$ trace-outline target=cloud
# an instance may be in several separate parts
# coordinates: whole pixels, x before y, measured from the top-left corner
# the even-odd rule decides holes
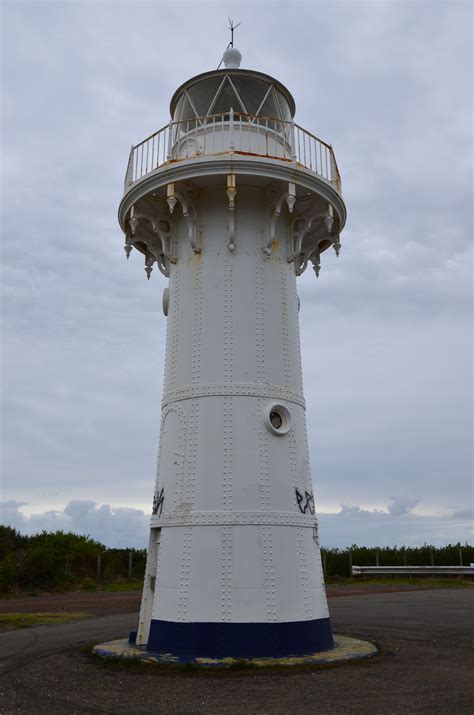
[[[455,510],[452,514],[452,518],[458,520],[463,520],[470,521],[472,525],[474,521],[474,507],[467,507],[469,508]]]
[[[472,541],[472,522],[462,513],[450,516],[421,516],[411,513],[411,502],[398,500],[396,510],[369,509],[356,505],[341,505],[339,512],[333,513],[318,512],[319,531],[322,546],[343,548],[355,543],[367,546],[409,545],[414,546],[427,542],[436,545]],[[150,515],[139,509],[116,507],[105,504],[99,505],[91,500],[72,500],[64,508],[26,516],[22,510],[24,503],[10,501],[0,504],[1,523],[11,526],[26,534],[33,534],[43,530],[51,531],[62,530],[88,535],[110,547],[121,547],[145,548],[147,544]]]
[[[415,501],[397,500],[391,503],[386,510],[378,509],[365,509],[355,505],[342,505],[338,513],[319,513],[319,529],[321,546],[328,548],[335,547],[342,548],[354,544],[362,546],[418,546],[424,543],[440,546],[450,543],[472,543],[474,534],[472,520],[462,513],[458,515],[421,515],[411,512]]]
[[[44,530],[49,531],[61,530],[81,534],[88,535],[110,547],[123,548],[127,547],[140,548],[145,548],[148,541],[149,517],[142,510],[122,507],[112,507],[107,504],[98,505],[93,500],[72,500],[62,509],[48,511],[27,516],[20,510],[24,504],[11,500],[0,504],[1,523],[15,528],[21,532],[30,535]]]
[[[364,509],[359,506],[355,505],[351,505],[341,504],[341,509],[338,515],[343,518],[347,517],[364,518],[370,517],[374,515],[381,514],[386,513],[382,510],[373,509],[371,510]]]
[[[412,512],[415,506],[419,503],[420,499],[415,497],[392,497],[390,502],[388,505],[388,509],[389,513],[393,516],[400,516]]]

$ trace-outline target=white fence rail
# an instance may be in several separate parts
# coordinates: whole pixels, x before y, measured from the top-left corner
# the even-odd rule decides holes
[[[135,146],[131,150],[125,180],[125,189],[154,170],[168,163],[201,156],[209,156],[228,153],[265,157],[298,163],[329,181],[340,191],[340,177],[333,150],[330,146],[296,124],[269,117],[258,117],[231,111],[227,113],[208,116],[170,123]]]

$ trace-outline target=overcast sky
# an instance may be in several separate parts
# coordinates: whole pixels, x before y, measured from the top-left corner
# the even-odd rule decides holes
[[[346,2],[97,2],[3,1],[3,351],[2,521],[27,532],[58,527],[88,533],[110,545],[145,546],[152,498],[159,422],[165,330],[160,298],[166,282],[156,269],[148,283],[137,254],[126,261],[116,216],[130,146],[167,123],[171,93],[188,77],[217,67],[228,40],[227,15],[242,23],[234,41],[243,54],[242,66],[272,74],[287,86],[296,99],[298,123],[335,147],[348,214],[340,258],[324,253],[319,281],[310,270],[299,281],[303,359],[313,477],[323,545],[472,542],[472,93],[472,3],[453,0]]]

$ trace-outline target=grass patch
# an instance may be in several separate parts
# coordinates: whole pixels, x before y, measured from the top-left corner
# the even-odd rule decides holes
[[[325,579],[326,585],[342,585],[353,586],[360,585],[368,588],[372,585],[403,586],[415,586],[423,588],[470,588],[474,586],[474,580],[462,577],[443,578],[433,577],[409,577],[395,576],[369,577],[365,576],[361,577],[358,576],[353,578],[345,578],[341,577],[335,578],[329,577]]]
[[[61,624],[73,620],[83,619],[89,615],[82,612],[59,612],[57,613],[16,613],[0,614],[0,628],[8,630],[11,629],[22,629],[40,625]]]

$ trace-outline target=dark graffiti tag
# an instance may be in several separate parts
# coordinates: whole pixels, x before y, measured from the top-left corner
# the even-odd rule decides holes
[[[161,515],[163,507],[164,497],[164,487],[160,491],[154,494],[153,501],[152,515]]]
[[[318,524],[316,521],[313,527],[313,540],[315,541],[316,545],[319,545],[318,528]]]
[[[303,514],[307,514],[308,509],[311,514],[315,514],[314,495],[306,491],[302,495],[297,488],[295,488],[296,499],[300,510]]]

